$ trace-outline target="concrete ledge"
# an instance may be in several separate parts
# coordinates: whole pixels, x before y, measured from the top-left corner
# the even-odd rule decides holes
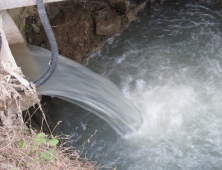
[[[0,11],[0,30],[2,38],[2,48],[0,54],[0,61],[2,64],[6,72],[7,72],[17,78],[23,85],[27,87],[29,84],[29,82],[21,76],[22,74],[20,68],[18,68],[10,49],[9,46],[10,42],[11,44],[20,43],[24,43],[24,41],[17,27],[9,15],[5,10],[1,10],[3,11]]]
[[[36,5],[36,0],[0,0],[0,10],[7,9],[16,8],[28,6]],[[61,1],[65,1],[63,0],[44,0],[45,3],[56,2]]]
[[[21,123],[22,119],[21,112],[23,110],[27,110],[31,106],[39,102],[38,95],[35,89],[31,89],[29,96],[25,93],[20,94],[15,90],[12,82],[11,81],[11,77],[15,77],[21,84],[27,87],[29,86],[29,82],[24,78],[20,67],[18,67],[13,56],[9,47],[9,44],[20,44],[20,47],[22,47],[24,52],[29,52],[25,44],[24,45],[24,40],[14,22],[8,13],[4,10],[0,10],[0,31],[2,39],[2,47],[0,53],[0,65],[2,70],[1,74],[1,78],[7,77],[7,81],[2,80],[0,85],[5,88],[1,88],[1,92],[0,101],[0,115],[1,123],[5,126],[12,126],[13,124],[14,117],[20,117],[15,122]],[[8,96],[3,94],[9,94]],[[7,114],[4,113],[7,112]],[[6,104],[3,103],[8,103]]]

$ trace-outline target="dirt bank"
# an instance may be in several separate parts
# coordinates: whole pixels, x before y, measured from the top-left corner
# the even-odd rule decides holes
[[[55,35],[58,45],[60,54],[72,59],[80,63],[88,56],[90,52],[100,49],[103,45],[106,40],[113,35],[121,32],[125,27],[126,29],[127,24],[134,20],[137,13],[142,8],[146,5],[146,1],[142,1],[138,0],[133,2],[134,1],[116,0],[100,0],[82,1],[68,1],[50,4],[46,4],[46,10]],[[36,7],[29,7],[24,10],[21,16],[26,16],[25,21],[25,32],[28,43],[50,49],[49,43],[45,33],[43,29],[39,18],[37,12]],[[26,15],[27,11],[30,14]]]
[[[108,38],[120,32],[131,22],[136,19],[136,16],[139,10],[144,8],[146,4],[157,3],[172,3],[180,1],[178,0],[109,0],[69,0],[69,1],[47,4],[46,5],[46,10],[55,35],[59,49],[59,53],[80,63],[93,51],[100,49]],[[22,20],[25,29],[24,32],[27,39],[27,43],[50,49],[49,43],[38,16],[36,7],[27,7],[23,12],[20,17]],[[201,2],[210,2],[212,1],[221,4],[221,0],[198,0]]]

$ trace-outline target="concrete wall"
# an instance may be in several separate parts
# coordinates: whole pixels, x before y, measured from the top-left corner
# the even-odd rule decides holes
[[[29,84],[29,82],[22,77],[20,73],[22,73],[21,72],[20,68],[18,68],[13,56],[9,47],[9,43],[13,44],[16,43],[24,43],[24,41],[17,27],[9,15],[5,10],[1,10],[0,13],[0,29],[2,40],[2,47],[0,53],[0,62],[2,63],[4,70],[18,79],[23,85],[28,86]]]
[[[0,10],[7,9],[16,8],[28,6],[36,5],[36,0],[0,0]],[[44,0],[45,3],[54,2],[63,1],[65,0]]]
[[[22,77],[20,68],[18,68],[13,56],[9,47],[9,45],[20,43],[23,44],[25,43],[23,38],[20,32],[11,17],[7,12],[6,10],[8,9],[17,8],[28,6],[36,5],[36,0],[0,0],[0,31],[2,38],[2,48],[0,52],[0,62],[3,64],[5,71],[17,78],[23,85],[28,86],[29,82]],[[64,0],[44,0],[45,3],[62,1]],[[27,52],[28,50],[27,48],[24,44],[24,49],[25,47]]]

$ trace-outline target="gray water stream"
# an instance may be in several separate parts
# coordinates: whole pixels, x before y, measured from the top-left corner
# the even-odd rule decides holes
[[[59,56],[58,64],[55,71],[48,81],[41,86],[37,88],[38,94],[57,97],[78,105],[92,112],[110,124],[111,127],[115,129],[118,134],[124,135],[131,131],[136,131],[140,126],[142,122],[141,112],[131,103],[126,99],[115,85],[107,79],[92,72],[86,68],[79,64],[73,61],[62,56]],[[15,58],[18,65],[22,68],[24,73],[31,81],[36,80],[47,71],[49,63],[51,56],[51,52],[45,49],[39,47],[33,46],[28,45],[28,49],[32,53],[29,55],[25,48],[24,44],[19,44],[11,46],[11,50]],[[26,60],[24,59],[29,58]]]
[[[116,167],[120,170],[154,170],[158,169],[177,170],[197,169],[201,170],[222,169],[222,33],[222,7],[211,3],[202,4],[194,0],[165,5],[154,5],[144,10],[139,19],[130,25],[124,33],[109,40],[103,49],[92,54],[88,62],[87,67],[111,80],[120,88],[123,93],[142,113],[144,120],[140,129],[121,138],[107,123],[85,110],[61,100],[55,98],[50,104],[51,108],[47,111],[53,115],[54,122],[61,120],[64,121],[58,129],[59,133],[70,134],[70,139],[75,140],[69,144],[75,146],[80,150],[87,151],[87,157],[92,160],[98,161],[98,167]],[[82,143],[93,134],[96,129],[97,132],[83,148]]]

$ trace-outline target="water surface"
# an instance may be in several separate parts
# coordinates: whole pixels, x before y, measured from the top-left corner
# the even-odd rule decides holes
[[[169,170],[192,169],[222,169],[222,45],[222,8],[217,4],[201,4],[196,1],[186,1],[169,5],[154,5],[144,10],[138,20],[130,25],[124,33],[109,40],[103,49],[92,54],[88,62],[87,67],[111,80],[120,88],[123,93],[142,113],[144,121],[138,132],[129,134],[123,138],[119,135],[106,123],[89,112],[68,103],[55,99],[51,102],[55,121],[64,120],[59,128],[59,132],[71,135],[70,139],[74,140],[71,144],[79,149],[87,152],[87,157],[92,160],[98,161],[98,166],[115,167],[120,170],[144,170],[165,169]],[[82,143],[93,134],[96,129],[98,131],[83,148]]]

